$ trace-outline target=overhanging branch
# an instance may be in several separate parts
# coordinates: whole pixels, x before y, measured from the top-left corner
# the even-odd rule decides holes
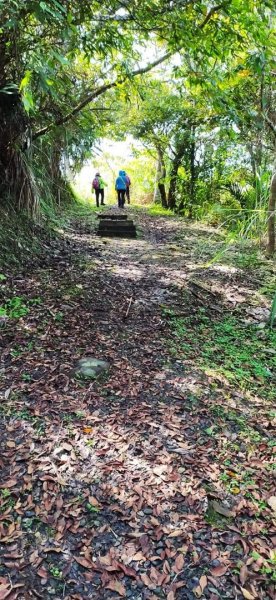
[[[113,82],[109,82],[88,94],[85,99],[80,102],[68,113],[64,116],[58,119],[53,123],[42,128],[34,133],[32,138],[33,140],[44,135],[53,128],[64,124],[71,120],[72,118],[95,99],[103,94],[107,91],[123,83],[127,80],[133,77],[147,73],[155,67],[167,60],[178,51],[173,52],[169,52],[164,55],[155,61],[142,68],[137,69],[130,74],[123,77]]]

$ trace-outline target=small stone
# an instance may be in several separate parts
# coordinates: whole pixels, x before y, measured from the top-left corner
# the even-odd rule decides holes
[[[29,517],[33,517],[35,516],[35,512],[30,510],[31,511],[26,511],[25,514],[26,517],[31,518]]]
[[[210,564],[212,567],[216,567],[220,566],[221,563],[220,562],[218,559],[213,559],[210,563]]]
[[[192,590],[199,585],[199,579],[196,577],[192,577],[192,578],[188,580],[186,584],[188,588],[188,589]]]
[[[160,565],[160,560],[162,559],[158,559],[153,561],[152,560],[152,565],[156,567],[158,567],[159,563]]]
[[[143,566],[145,567],[143,568],[149,568],[151,565],[150,561],[145,561]]]
[[[154,511],[150,508],[145,508],[144,510],[144,514],[149,515],[151,515],[153,512]]]
[[[257,326],[258,329],[261,330],[266,328],[267,324],[267,322],[260,322]]]
[[[109,370],[110,366],[108,362],[91,357],[86,357],[79,360],[76,367],[75,372],[76,375],[82,377],[89,379],[94,379],[104,372]]]

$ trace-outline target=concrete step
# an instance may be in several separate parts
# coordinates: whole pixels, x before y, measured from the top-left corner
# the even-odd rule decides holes
[[[111,237],[132,238],[136,238],[136,230],[135,226],[132,226],[128,227],[122,227],[106,228],[102,227],[98,229],[98,235],[102,237]]]
[[[101,220],[99,224],[99,228],[105,227],[103,228],[111,227],[109,228],[120,227],[124,227],[133,226],[133,221],[131,220],[116,220],[104,219],[106,220]]]
[[[125,214],[109,214],[111,213],[104,214],[100,213],[97,215],[100,220],[109,220],[109,219],[117,221],[123,220],[127,220],[127,215]]]

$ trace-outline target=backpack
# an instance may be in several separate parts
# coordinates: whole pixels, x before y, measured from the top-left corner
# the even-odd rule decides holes
[[[92,183],[92,188],[95,190],[99,189],[99,179],[96,177],[95,177]]]

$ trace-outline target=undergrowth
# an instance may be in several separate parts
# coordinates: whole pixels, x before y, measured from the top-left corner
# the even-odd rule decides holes
[[[183,357],[187,360],[195,361],[202,371],[208,374],[225,376],[229,383],[234,384],[244,391],[247,390],[255,393],[267,399],[273,399],[275,391],[276,345],[276,331],[266,329],[263,333],[264,337],[260,337],[260,331],[254,324],[246,324],[240,321],[236,317],[229,315],[224,315],[218,321],[213,321],[204,308],[200,308],[197,313],[183,318],[175,316],[172,310],[167,312],[172,335],[169,343],[172,354]]]

